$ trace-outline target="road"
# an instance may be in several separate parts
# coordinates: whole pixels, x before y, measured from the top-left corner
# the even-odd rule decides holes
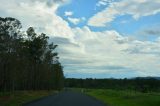
[[[102,102],[97,100],[93,98],[88,96],[81,93],[74,92],[70,91],[66,91],[61,93],[60,93],[56,95],[50,96],[47,97],[36,101],[31,102],[25,105],[26,106],[107,106],[102,103]]]

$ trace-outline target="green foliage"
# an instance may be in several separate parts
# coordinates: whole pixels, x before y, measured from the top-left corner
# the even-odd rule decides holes
[[[117,90],[101,89],[91,89],[86,91],[89,91],[85,93],[87,93],[87,94],[96,98],[103,101],[105,103],[110,106],[159,106],[160,104],[160,93],[144,93],[132,91],[124,90]]]
[[[22,105],[31,101],[36,100],[49,95],[52,95],[58,92],[56,91],[48,91],[43,90],[39,91],[16,91],[13,93],[6,92],[2,94],[1,93],[0,91],[0,106],[22,106]]]
[[[58,53],[54,52],[54,51],[57,46],[52,43],[48,43],[48,41],[49,37],[45,35],[47,34],[42,33],[38,35],[35,31],[34,28],[30,27],[26,32],[26,34],[21,31],[22,26],[20,22],[16,19],[12,18],[0,18],[0,91],[5,91],[24,90],[28,90],[51,89],[56,88],[56,86],[60,89],[64,86],[58,86],[56,85],[54,80],[55,80],[62,85],[63,79],[63,71],[61,66],[59,62],[58,61]],[[53,74],[58,73],[57,76]],[[55,67],[58,66],[60,67]]]
[[[146,92],[159,92],[160,90],[160,80],[152,78],[143,79],[143,78],[127,79],[94,79],[90,78],[84,79],[80,79],[69,78],[65,79],[65,86],[68,87],[85,88],[92,88],[96,89],[94,88],[101,89],[107,89],[124,90],[132,90],[141,92],[145,93]]]

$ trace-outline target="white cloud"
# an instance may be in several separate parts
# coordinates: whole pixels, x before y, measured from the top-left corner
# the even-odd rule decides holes
[[[74,13],[70,11],[66,11],[65,14],[65,16],[72,16],[73,14]]]
[[[71,23],[76,24],[77,24],[81,21],[80,20],[79,18],[72,18],[68,17],[68,19]]]
[[[104,69],[103,67],[106,66],[114,66],[118,65],[111,62],[112,59],[115,60],[112,56],[114,56],[118,57],[120,56],[115,56],[119,53],[118,51],[124,50],[126,49],[125,45],[121,46],[121,48],[118,47],[118,43],[115,41],[118,39],[122,39],[120,35],[115,31],[96,32],[92,32],[88,27],[83,27],[85,28],[77,28],[73,29],[73,31],[75,34],[75,42],[76,40],[77,44],[68,43],[62,44],[62,41],[59,42],[60,47],[61,47],[59,51],[61,51],[60,54],[61,59],[66,68],[66,70],[64,71],[69,72],[73,72],[70,69],[71,68],[75,71],[81,73],[81,69],[77,68],[79,67],[84,68],[83,70],[91,71],[88,73],[106,73],[111,70]],[[99,70],[103,70],[104,71],[99,71]],[[110,44],[114,43],[113,44],[113,45]],[[54,40],[57,41],[59,40]],[[67,69],[68,68],[69,66],[69,69]]]
[[[105,5],[112,3],[110,2],[114,2],[114,0],[99,0],[97,4],[95,5],[99,7],[100,6],[107,6]]]
[[[160,53],[160,42],[156,41],[158,42],[140,41],[127,38],[129,37],[124,37],[114,30],[110,31],[96,32],[92,31],[87,27],[83,27],[85,28],[76,28],[72,29],[75,35],[75,40],[78,44],[70,44],[66,46],[66,44],[62,45],[61,46],[63,50],[60,51],[65,51],[66,54],[62,53],[63,56],[61,56],[62,61],[66,68],[65,72],[67,73],[71,72],[84,73],[88,74],[86,73],[108,74],[112,74],[113,76],[119,74],[126,75],[130,73],[133,73],[132,77],[135,76],[156,76],[158,72],[159,73],[160,73],[159,69],[160,65],[160,57],[158,56]],[[121,72],[123,73],[118,73]]]
[[[79,23],[86,20],[85,17],[79,18],[74,18],[68,17],[68,21],[76,25],[76,24],[80,24]]]
[[[68,23],[59,16],[56,13],[57,10],[59,6],[63,3],[67,2],[67,0],[61,0],[62,2],[56,0],[50,1],[52,0],[47,1],[41,0],[10,0],[6,1],[1,1],[0,7],[0,11],[4,11],[1,13],[1,16],[6,17],[14,17],[20,20],[22,23],[24,27],[24,29],[29,28],[27,27],[32,26],[36,28],[41,30],[41,32],[43,32],[51,36],[59,36],[72,39],[74,35],[69,26]]]
[[[97,6],[106,5],[107,5],[107,3],[103,1],[99,1],[97,5]]]
[[[155,25],[151,25],[149,28],[148,26],[140,28],[138,32],[137,30],[137,34],[140,35],[142,35],[146,37],[147,36],[158,36],[156,37],[160,36],[160,29],[159,31],[160,27],[160,24],[153,24]]]
[[[58,0],[47,2],[43,0],[9,0],[7,1],[1,1],[0,8],[0,15],[4,17],[10,16],[17,18],[21,21],[23,26],[26,28],[30,26],[33,26],[45,33],[46,33],[52,37],[55,37],[51,40],[59,45],[58,50],[60,56],[60,60],[64,67],[64,72],[70,74],[75,72],[82,73],[92,73],[97,75],[102,74],[107,76],[109,74],[113,76],[117,76],[121,74],[127,76],[129,72],[135,76],[145,76],[150,75],[148,76],[154,75],[152,76],[160,75],[160,69],[159,71],[160,63],[160,55],[159,57],[160,51],[160,39],[155,42],[144,41],[140,41],[128,38],[129,37],[124,37],[114,30],[109,30],[100,32],[96,32],[92,31],[89,27],[77,28],[71,28],[68,23],[56,14],[57,9],[63,2],[57,2]],[[114,14],[118,14],[119,11],[112,8],[107,11],[111,11],[108,16],[108,18],[110,14],[114,20]],[[105,23],[105,20],[98,20],[101,26]],[[86,20],[83,17],[79,20]],[[51,36],[53,34],[56,36]],[[126,7],[127,9],[130,7]],[[63,1],[65,0],[60,0]]]
[[[93,26],[97,26],[97,27],[101,26],[103,27],[107,25],[105,24],[111,22],[117,17],[115,16],[128,14],[130,15],[135,19],[139,19],[140,17],[152,15],[156,14],[160,12],[160,1],[158,0],[123,0],[119,2],[116,2],[110,3],[110,5],[100,12],[99,12],[89,19],[88,24],[88,25]]]

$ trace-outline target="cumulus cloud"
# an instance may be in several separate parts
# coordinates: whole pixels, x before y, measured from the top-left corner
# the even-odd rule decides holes
[[[102,0],[100,1],[96,4],[96,6],[107,5],[106,1]]]
[[[98,6],[106,6],[106,5],[111,3],[115,1],[113,0],[99,0],[96,5],[96,6],[100,7]]]
[[[132,16],[135,19],[139,19],[140,17],[152,15],[156,14],[160,12],[160,1],[158,0],[153,0],[155,1],[151,0],[123,0],[119,2],[116,2],[110,3],[110,5],[100,12],[99,12],[89,19],[88,24],[88,25],[93,26],[97,26],[97,27],[101,26],[102,27],[106,26],[106,23],[112,22],[118,15],[124,15],[128,14]]]
[[[159,56],[160,54],[160,47],[159,42],[155,42],[143,41],[144,42],[140,41],[134,41],[130,43],[130,48],[126,49],[125,51],[132,54],[147,54],[157,56],[155,55]]]
[[[72,16],[73,14],[74,13],[70,11],[66,11],[65,14],[65,16]]]
[[[140,29],[139,28],[139,32],[138,30],[137,33],[138,35],[149,36],[158,36],[156,37],[160,36],[160,29],[159,31],[160,27],[159,26],[160,24],[155,24],[157,25],[153,25],[149,27],[144,27]]]
[[[71,75],[75,73],[86,75],[88,74],[92,77],[97,77],[99,74],[101,77],[118,76],[124,77],[129,76],[136,76],[159,75],[160,71],[159,72],[160,62],[160,55],[159,57],[160,51],[160,41],[158,38],[156,42],[144,41],[140,41],[128,38],[123,36],[114,30],[109,30],[98,32],[100,31],[94,32],[90,28],[86,26],[82,28],[77,27],[73,28],[70,27],[67,21],[63,20],[61,17],[56,14],[57,9],[62,5],[68,1],[66,0],[51,0],[47,1],[41,0],[10,0],[6,1],[1,1],[0,8],[0,15],[4,17],[8,17],[9,16],[14,17],[20,20],[25,28],[27,28],[30,26],[34,26],[42,32],[46,33],[51,36],[50,42],[54,42],[60,46],[56,49],[59,53],[60,59],[64,67],[64,72]],[[116,13],[120,12],[113,8],[109,7],[112,8],[107,11],[112,11],[107,14],[112,16],[113,20]],[[102,25],[106,22],[101,23],[104,20],[98,20]],[[142,2],[146,2],[146,0],[141,0],[141,4]],[[86,20],[83,17],[79,20]],[[158,0],[154,0],[153,2],[158,2]],[[123,6],[126,7],[126,12],[129,7]],[[143,13],[139,16],[144,15]],[[151,11],[147,9],[146,11]],[[121,6],[116,7],[120,8]],[[121,13],[125,13],[124,11]],[[154,72],[152,71],[154,68]]]
[[[72,18],[68,17],[68,19],[71,23],[76,24],[77,24],[81,21],[80,20],[79,18]]]
[[[100,32],[96,32],[92,31],[87,27],[82,27],[84,28],[76,28],[72,29],[75,35],[75,41],[78,43],[76,44],[67,43],[63,45],[60,44],[62,48],[59,49],[63,49],[59,51],[65,51],[61,57],[62,61],[65,66],[65,72],[68,73],[84,73],[89,74],[93,73],[100,74],[106,74],[108,77],[107,73],[113,75],[124,75],[128,74],[133,77],[134,76],[146,76],[151,75],[156,76],[159,71],[159,65],[160,67],[159,59],[160,61],[159,55],[159,42],[140,41],[131,39],[122,36],[117,32],[113,30]],[[152,71],[154,68],[154,72]]]
[[[68,21],[76,25],[77,24],[78,24],[83,21],[85,21],[85,17],[79,18],[74,18],[68,17]]]
[[[60,36],[72,39],[74,35],[73,34],[70,27],[69,27],[68,23],[59,16],[56,13],[57,10],[59,6],[60,6],[66,1],[67,3],[67,0],[50,0],[46,1],[42,0],[10,0],[8,1],[1,1],[0,7],[0,11],[4,11],[1,14],[1,16],[6,17],[10,17],[8,16],[14,17],[20,20],[22,23],[24,27],[24,29],[29,28],[27,27],[31,26],[35,27],[38,31],[38,29],[42,31],[40,32],[44,32],[49,35]]]

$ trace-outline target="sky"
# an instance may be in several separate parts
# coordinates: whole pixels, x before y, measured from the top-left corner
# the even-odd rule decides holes
[[[0,17],[12,17],[16,18],[21,21],[24,30],[31,26],[35,28],[38,33],[42,32],[47,34],[50,38],[50,42],[55,42],[53,43],[59,45],[55,52],[59,52],[60,61],[64,67],[64,73],[65,77],[71,78],[130,78],[135,77],[156,76],[160,76],[160,0],[0,0]]]

